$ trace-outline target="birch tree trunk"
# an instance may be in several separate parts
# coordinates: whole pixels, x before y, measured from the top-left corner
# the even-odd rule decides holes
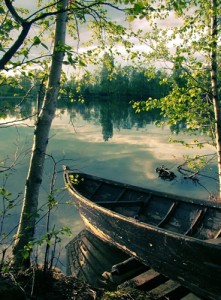
[[[35,128],[31,158],[30,159],[30,164],[25,187],[24,196],[20,220],[13,252],[14,256],[14,265],[19,268],[25,268],[30,266],[30,258],[31,248],[26,258],[24,256],[24,247],[28,245],[33,240],[35,232],[35,226],[38,209],[38,205],[39,191],[42,180],[46,150],[52,121],[55,115],[57,100],[59,89],[63,58],[65,53],[62,47],[65,43],[67,12],[65,12],[68,2],[68,0],[62,0],[59,4],[59,9],[65,10],[56,17],[55,37],[53,54],[46,94],[43,103]]]
[[[221,102],[219,98],[218,85],[218,75],[217,56],[217,52],[218,30],[218,17],[217,12],[218,4],[218,0],[211,0],[211,39],[212,39],[211,44],[211,79],[212,97],[214,109],[215,117],[215,122],[216,144],[217,149],[218,165],[219,187],[219,196],[221,200]]]

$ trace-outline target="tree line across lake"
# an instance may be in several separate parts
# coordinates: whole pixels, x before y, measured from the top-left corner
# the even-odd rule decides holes
[[[149,98],[154,98],[159,99],[165,96],[169,93],[173,80],[179,80],[177,71],[170,75],[158,70],[153,70],[142,68],[137,68],[130,66],[123,67],[119,66],[116,67],[112,59],[108,56],[104,61],[102,67],[96,72],[86,72],[80,79],[76,77],[72,76],[66,81],[64,80],[62,84],[58,104],[58,108],[68,110],[71,120],[75,115],[75,111],[81,114],[84,119],[90,121],[99,120],[101,124],[104,140],[111,138],[113,134],[113,127],[130,129],[134,126],[138,128],[143,128],[146,124],[156,122],[162,119],[159,109],[154,109],[150,112],[142,111],[138,114],[132,106],[136,102],[142,102]],[[44,94],[45,85],[38,78],[22,75],[16,77],[12,77],[10,86],[2,84],[0,95],[0,115],[2,119],[8,116],[14,117],[18,119],[27,117],[35,114],[38,106],[37,101],[41,101],[41,93]],[[181,122],[176,126],[171,126],[171,130],[178,133],[180,129],[184,128],[185,124]],[[165,82],[165,76],[169,79]]]
[[[149,97],[160,98],[169,93],[171,82],[163,83],[161,79],[166,77],[165,73],[161,71],[155,71],[142,68],[135,68],[131,66],[122,67],[113,65],[111,68],[107,68],[107,63],[105,60],[102,67],[100,70],[92,72],[85,72],[81,79],[73,75],[68,79],[63,77],[64,81],[61,86],[61,91],[60,95],[68,95],[70,100],[76,100],[76,96],[80,97],[81,96],[87,97],[92,95],[97,97],[111,95],[117,95],[127,97],[129,101],[134,100],[145,100]],[[41,84],[41,77],[36,74],[36,76],[30,78],[28,73],[26,77],[24,73],[19,76],[10,78],[10,83],[7,77],[7,85],[2,81],[1,85],[0,97],[7,102],[7,97],[24,97],[25,95],[30,97],[35,100]],[[168,78],[172,77],[175,78],[176,74],[169,76],[167,74]]]

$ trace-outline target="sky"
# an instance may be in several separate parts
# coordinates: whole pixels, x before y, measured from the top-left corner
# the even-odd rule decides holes
[[[73,47],[73,51],[78,51],[80,54],[91,48],[96,47],[97,43],[98,42],[94,41],[94,46],[86,46],[85,44],[91,37],[91,33],[88,29],[86,25],[81,25],[79,32],[80,39],[79,48],[78,47],[78,42],[69,36],[67,34],[66,43]],[[180,21],[171,13],[166,19],[157,22],[159,28],[166,28],[172,27],[178,25]],[[115,21],[119,24],[127,25],[129,23],[125,21],[125,16],[123,12],[115,10],[109,8],[108,11],[111,19]],[[30,13],[33,13],[37,9],[35,0],[30,1],[20,0],[15,0],[13,4],[17,7],[21,7],[30,10]],[[114,49],[118,51],[122,54],[122,57],[118,56],[116,59],[116,61],[123,65],[130,63],[132,63],[127,60],[128,54],[124,46],[117,44]],[[147,31],[150,29],[147,19],[143,18],[144,19],[135,19],[132,24],[132,27],[134,31],[141,29]],[[133,51],[137,51],[142,52],[142,51],[149,52],[150,48],[146,45],[139,42],[134,38],[130,39],[134,44]],[[44,47],[39,45],[38,47],[34,47],[30,58],[37,56],[39,56],[42,51],[48,53]],[[38,36],[39,27],[35,26],[32,26],[29,36]],[[64,66],[66,74],[70,75],[77,71],[71,67]],[[51,46],[51,41],[43,40],[50,50]],[[162,62],[158,64],[159,68],[163,67]],[[47,4],[50,1],[43,0],[43,3]],[[171,49],[173,46],[171,44]]]

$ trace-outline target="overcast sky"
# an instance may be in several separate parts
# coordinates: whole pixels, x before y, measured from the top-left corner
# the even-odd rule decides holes
[[[14,3],[15,6],[25,8],[30,10],[30,14],[38,10],[35,0],[15,0]],[[86,24],[80,27],[80,46],[79,51],[82,52],[86,49],[83,43],[87,42],[91,37],[91,33],[88,29]],[[178,25],[180,21],[171,13],[166,20],[162,20],[157,22],[160,28],[171,27]],[[124,13],[113,9],[108,8],[109,15],[111,19],[116,21],[119,24],[126,25]],[[150,29],[148,22],[145,18],[141,19],[137,19],[133,21],[132,26],[135,31],[139,29],[146,30],[146,31]],[[136,44],[133,51],[148,51],[148,46],[140,44],[137,40],[133,39],[131,40]],[[76,51],[77,41],[75,41],[71,38],[67,36],[66,42],[72,46],[74,51]],[[33,26],[30,31],[29,36],[33,36],[38,35],[38,26]],[[43,50],[45,51],[44,47],[40,47],[33,49],[32,57],[39,54]],[[123,46],[115,46],[121,53],[126,55],[126,52]],[[42,41],[50,47],[50,42]],[[120,60],[121,63],[124,64],[126,63],[126,58],[124,61]],[[43,2],[47,5],[48,1],[44,0]],[[69,67],[69,73],[73,71]],[[96,46],[96,41],[94,43]],[[67,71],[67,67],[65,66],[65,67]]]

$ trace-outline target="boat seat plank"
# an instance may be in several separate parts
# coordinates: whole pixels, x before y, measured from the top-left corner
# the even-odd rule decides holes
[[[165,216],[158,225],[158,227],[163,227],[163,226],[169,219],[173,213],[176,208],[178,203],[177,202],[173,202],[168,211],[166,215]]]
[[[180,284],[172,280],[169,280],[163,284],[160,285],[155,288],[156,289],[151,290],[150,295],[154,297],[159,297],[157,298],[165,297],[170,293],[180,287]]]
[[[108,207],[112,207],[112,206],[116,207],[121,206],[133,206],[142,205],[143,203],[143,201],[121,201],[117,202],[113,201],[99,201],[98,204],[102,206]]]
[[[189,228],[184,234],[184,235],[188,235],[189,236],[193,235],[195,229],[199,223],[203,218],[204,214],[205,216],[206,210],[207,209],[200,209],[192,222],[190,227]]]
[[[168,279],[161,274],[157,272],[152,269],[150,269],[145,272],[141,273],[134,277],[124,282],[120,285],[118,285],[118,288],[122,288],[131,287],[141,289],[147,291],[149,291],[155,288],[159,285],[164,284],[164,283]]]
[[[154,279],[155,279],[160,276],[160,274],[152,269],[151,269],[147,271],[141,274],[140,274],[132,279],[131,278],[130,283],[133,283],[133,286],[136,287],[140,287],[145,284],[149,281],[153,280]]]

